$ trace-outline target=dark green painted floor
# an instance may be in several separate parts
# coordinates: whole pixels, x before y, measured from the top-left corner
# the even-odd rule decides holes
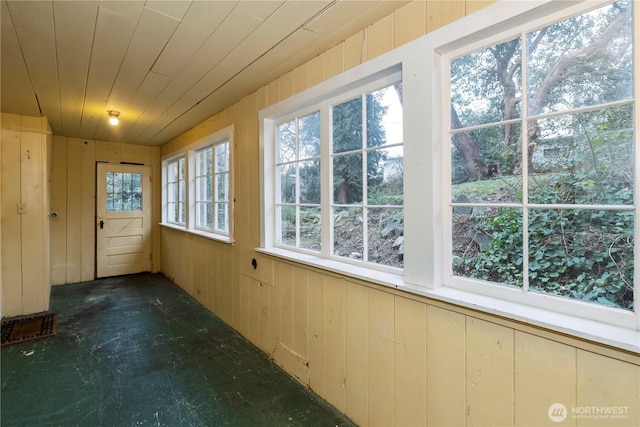
[[[0,425],[5,426],[321,426],[352,425],[349,420],[287,375],[260,351],[162,275],[145,274],[53,287],[51,311],[58,312],[57,336],[3,347],[1,351],[1,392]]]

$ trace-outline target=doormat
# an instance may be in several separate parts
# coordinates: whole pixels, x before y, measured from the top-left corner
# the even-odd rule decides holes
[[[45,313],[24,318],[18,318],[3,320],[1,326],[1,346],[14,344],[22,342],[56,335],[56,329],[57,313]]]

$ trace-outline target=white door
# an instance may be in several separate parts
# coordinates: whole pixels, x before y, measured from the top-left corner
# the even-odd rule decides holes
[[[151,193],[151,166],[98,163],[97,174],[96,255],[97,277],[105,277],[151,271],[151,234],[152,230]]]

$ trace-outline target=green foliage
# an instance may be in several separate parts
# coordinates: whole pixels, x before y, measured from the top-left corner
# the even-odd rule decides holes
[[[531,290],[627,309],[633,309],[633,284],[634,220],[632,211],[572,209],[553,209],[531,208],[529,212],[528,239],[529,243],[529,285]],[[457,259],[453,269],[458,274],[499,283],[522,286],[523,251],[522,214],[521,209],[503,208],[493,211],[483,211],[473,216],[473,230],[491,235],[491,242],[486,250]],[[539,186],[535,193],[536,203],[563,201],[577,203],[586,199],[593,189],[584,175],[566,177],[554,186]],[[603,184],[618,191],[609,190],[605,193],[613,194],[611,204],[629,204],[632,193],[623,182],[613,180]]]
[[[529,228],[530,238],[530,249],[529,273],[531,289],[622,308],[633,309],[633,216],[632,212],[576,210],[533,210]]]
[[[490,180],[472,181],[463,183],[456,185],[452,188],[452,198],[454,199],[459,195],[465,195],[472,200],[483,200],[492,196],[497,197],[498,195],[513,194],[517,192],[520,197],[522,182],[522,176],[512,176],[506,175]]]
[[[399,206],[403,205],[404,196],[403,191],[403,174],[400,168],[400,173],[388,178],[387,182],[383,185],[368,188],[368,201],[369,205],[394,205]]]
[[[296,222],[296,210],[295,206],[289,205],[284,205],[281,207],[282,211],[282,221],[295,224]]]
[[[470,178],[467,171],[467,167],[464,159],[457,149],[456,150],[452,143],[451,152],[451,161],[452,165],[451,176],[452,178],[451,183],[455,185],[467,182],[471,179]]]
[[[486,216],[482,214],[476,216],[476,221],[475,231],[492,236],[491,243],[485,251],[478,254],[473,261],[466,260],[467,264],[473,266],[470,277],[518,286],[522,286],[522,267],[523,263],[522,252],[522,215],[520,209],[503,208],[498,210],[497,214],[493,216]]]

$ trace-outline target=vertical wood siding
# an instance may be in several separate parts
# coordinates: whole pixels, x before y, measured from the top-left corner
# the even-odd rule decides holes
[[[96,162],[109,162],[116,163],[125,162],[140,163],[152,166],[153,183],[151,196],[153,201],[152,254],[153,271],[159,271],[161,258],[160,245],[160,231],[158,226],[161,216],[160,203],[161,179],[160,148],[153,147],[53,136],[52,152],[53,170],[51,180],[52,193],[51,210],[60,213],[58,217],[51,220],[51,281],[55,285],[93,280],[95,276],[95,232]]]

